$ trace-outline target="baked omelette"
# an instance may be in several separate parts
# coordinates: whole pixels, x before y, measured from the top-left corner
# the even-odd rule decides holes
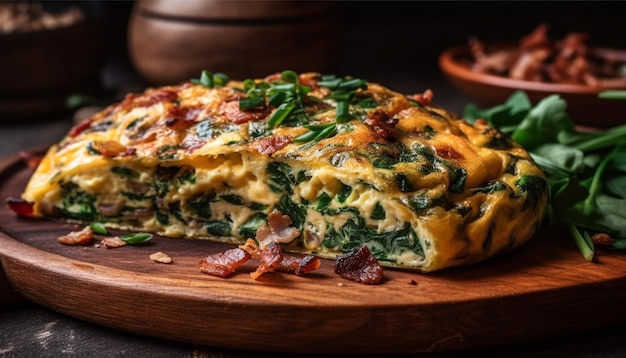
[[[431,105],[432,92],[408,96],[358,78],[287,71],[256,80],[232,81],[225,75],[203,72],[201,77],[178,85],[150,88],[140,94],[132,94],[73,127],[61,141],[50,148],[31,177],[20,199],[32,207],[32,216],[58,218],[86,223],[99,222],[110,228],[158,233],[165,236],[204,239],[237,244],[254,237],[258,228],[267,223],[268,214],[275,210],[291,218],[291,226],[301,231],[294,240],[282,244],[283,250],[330,258],[366,245],[383,266],[427,272],[454,266],[472,264],[519,247],[534,234],[542,222],[547,203],[547,183],[543,173],[522,147],[481,120],[473,125],[440,108]]]

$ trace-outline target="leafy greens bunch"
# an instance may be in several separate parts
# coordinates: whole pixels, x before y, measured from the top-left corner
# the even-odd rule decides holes
[[[612,239],[612,246],[617,249],[626,249],[626,124],[604,130],[594,131],[579,130],[566,112],[567,104],[558,94],[549,96],[533,106],[525,92],[519,91],[512,94],[505,103],[488,109],[481,109],[473,104],[468,104],[464,110],[464,117],[471,123],[482,118],[523,146],[542,169],[547,177],[550,193],[547,215],[549,224],[564,226],[570,233],[584,258],[589,261],[593,261],[595,249],[592,235],[598,233],[608,234]],[[626,99],[626,95],[617,93],[605,98]]]

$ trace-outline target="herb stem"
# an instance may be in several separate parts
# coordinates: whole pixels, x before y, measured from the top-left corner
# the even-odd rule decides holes
[[[580,232],[575,226],[575,225],[571,223],[567,223],[567,227],[573,238],[576,245],[584,258],[589,262],[593,261],[594,255],[594,248],[593,244],[590,240],[586,240]]]
[[[609,155],[605,156],[599,164],[593,176],[589,189],[589,194],[585,200],[583,206],[583,212],[586,216],[590,215],[594,207],[595,202],[597,195],[600,191],[601,187],[601,180],[607,165],[612,159],[615,154],[618,151],[619,147],[618,145]]]
[[[611,130],[600,133],[602,134],[591,133],[589,134],[591,138],[587,140],[584,140],[579,143],[568,144],[582,151],[587,152],[606,148],[614,146],[625,141],[626,141],[626,124],[612,128]]]

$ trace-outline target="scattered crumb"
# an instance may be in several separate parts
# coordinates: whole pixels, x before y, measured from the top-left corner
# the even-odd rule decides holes
[[[417,285],[417,281],[413,279],[407,279],[406,282],[409,285]]]
[[[150,255],[150,258],[152,261],[161,263],[168,264],[172,263],[173,261],[168,255],[162,252],[157,252]]]
[[[127,245],[127,243],[122,240],[118,237],[108,237],[101,240],[101,244],[107,249],[111,248],[115,248]]]
[[[337,283],[337,286],[339,287],[343,287],[346,285],[343,283]]]
[[[86,245],[90,244],[93,237],[93,232],[89,226],[86,227],[79,231],[73,231],[65,235],[58,237],[57,240],[60,243],[67,245]]]

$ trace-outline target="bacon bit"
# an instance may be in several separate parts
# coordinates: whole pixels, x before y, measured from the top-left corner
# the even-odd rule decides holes
[[[255,280],[265,273],[272,272],[278,268],[283,259],[283,254],[281,249],[277,242],[273,241],[260,251],[260,256],[261,262],[255,271],[250,273],[250,276]]]
[[[108,237],[101,240],[101,244],[107,249],[112,248],[122,247],[128,244],[120,238],[118,237]]]
[[[68,245],[88,245],[91,243],[93,236],[93,231],[88,225],[79,231],[74,231],[62,236],[58,237],[57,240],[60,243]]]
[[[281,73],[277,73],[279,72],[266,76],[264,80],[267,82],[273,82],[277,81],[281,79]]]
[[[407,96],[407,98],[414,100],[424,106],[430,105],[434,97],[434,93],[431,89],[426,89],[423,93],[419,94],[415,94]]]
[[[165,116],[166,117],[165,124],[168,127],[173,129],[177,131],[181,131],[185,130],[189,128],[195,124],[195,120],[198,116],[202,110],[200,107],[190,108],[189,107],[171,106]]]
[[[75,125],[70,129],[68,133],[68,137],[72,138],[77,136],[84,131],[90,127],[94,119],[94,117],[93,117],[79,123]]]
[[[168,264],[172,263],[174,261],[168,255],[162,252],[157,252],[150,255],[150,259],[155,262],[161,263]]]
[[[41,161],[43,157],[43,155],[36,155],[32,153],[25,151],[20,151],[19,154],[20,158],[24,161],[29,168],[33,168],[33,169],[37,167]]]
[[[241,248],[233,248],[220,253],[213,254],[206,257],[199,262],[200,271],[208,274],[225,278],[250,259],[251,255]]]
[[[21,216],[28,217],[34,217],[34,207],[33,203],[31,203],[25,200],[20,198],[8,197],[5,201],[7,205],[12,211]]]
[[[309,72],[307,73],[303,73],[299,74],[299,84],[305,86],[316,87],[319,80],[319,74],[314,72]]]
[[[596,233],[591,236],[591,241],[592,239],[593,244],[597,245],[608,246],[612,245],[614,241],[613,238],[609,235],[605,233]]]
[[[148,107],[161,102],[168,101],[172,102],[178,99],[178,95],[177,91],[172,90],[168,89],[156,89],[147,92],[141,95],[127,95],[124,102],[128,102],[122,104],[124,107],[129,106],[137,108],[138,107]]]
[[[318,258],[311,255],[308,255],[303,257],[291,256],[284,256],[277,270],[285,272],[289,272],[299,276],[309,273],[318,269],[321,265],[321,260]]]
[[[243,245],[239,245],[239,247],[248,253],[253,257],[256,258],[260,258],[261,250],[257,244],[254,239],[248,238]]]
[[[463,155],[456,151],[453,147],[447,146],[440,148],[436,148],[436,154],[440,157],[444,159],[454,159],[456,160],[465,158],[463,156]]]
[[[274,136],[270,137],[265,137],[260,139],[253,143],[253,147],[256,149],[259,154],[266,155],[271,155],[291,143],[291,138],[284,136]]]
[[[362,246],[362,247],[345,254],[338,256],[335,271],[336,273],[343,278],[364,284],[377,284],[381,282],[383,275],[383,269],[380,265],[367,246]]]
[[[268,215],[268,223],[262,226],[257,229],[256,238],[259,243],[259,246],[262,250],[272,242],[283,243],[288,243],[292,241],[300,235],[301,231],[297,228],[291,227],[292,221],[290,217],[281,213],[281,212],[275,209]]]
[[[365,123],[373,128],[376,134],[383,139],[387,139],[391,137],[395,128],[396,124],[398,123],[398,119],[394,117],[390,117],[387,113],[379,109],[369,114],[365,117],[364,123]]]
[[[126,153],[127,147],[116,141],[110,140],[104,141],[94,141],[92,145],[93,149],[97,151],[104,157],[108,158],[112,158],[122,154]]]
[[[221,107],[219,111],[235,124],[242,124],[251,121],[258,121],[267,117],[272,110],[268,107],[258,108],[242,111],[239,107],[239,103],[238,99],[233,101],[224,103]]]
[[[205,139],[194,136],[189,136],[182,142],[181,146],[184,151],[189,154],[193,153],[196,150],[202,147],[206,144],[207,140]]]

